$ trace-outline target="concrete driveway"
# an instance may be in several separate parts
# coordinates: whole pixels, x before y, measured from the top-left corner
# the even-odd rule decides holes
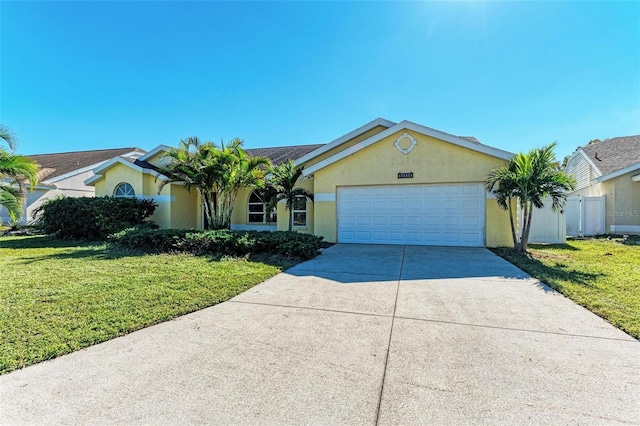
[[[400,246],[335,245],[313,260],[299,265],[222,304],[57,359],[0,376],[0,424],[357,424],[640,424],[640,343],[527,275],[485,249]]]

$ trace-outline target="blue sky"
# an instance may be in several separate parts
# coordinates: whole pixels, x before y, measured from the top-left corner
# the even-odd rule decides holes
[[[19,152],[29,154],[133,146],[150,149],[160,144],[177,145],[180,139],[192,135],[215,141],[241,136],[247,148],[328,142],[379,116],[394,121],[408,120],[450,133],[475,136],[484,143],[516,153],[557,141],[559,159],[591,139],[640,134],[640,2],[130,2],[0,2],[0,122],[12,128],[20,138]]]

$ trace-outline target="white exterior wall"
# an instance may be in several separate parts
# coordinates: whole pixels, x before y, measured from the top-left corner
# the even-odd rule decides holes
[[[566,166],[566,173],[572,175],[577,179],[576,192],[580,191],[581,195],[595,195],[590,193],[592,180],[595,176],[595,172],[593,168],[581,153],[577,153],[571,157]],[[584,193],[583,189],[587,189],[586,193]]]
[[[95,193],[95,188],[92,186],[88,186],[84,184],[84,181],[93,176],[94,174],[92,170],[91,170],[57,181],[55,179],[50,182],[56,185],[59,190],[72,190],[85,192],[90,194],[89,196],[93,196]]]
[[[91,170],[55,182],[57,188],[49,191],[37,190],[27,194],[26,212],[20,222],[24,224],[31,222],[34,218],[34,211],[45,201],[63,195],[67,197],[95,197],[95,187],[85,185],[84,181],[93,176],[93,171]]]
[[[23,215],[19,223],[23,225],[30,223],[34,218],[34,211],[41,206],[44,201],[55,198],[62,195],[69,197],[95,197],[95,188],[84,184],[85,180],[93,176],[93,170],[84,172],[59,180],[45,181],[41,183],[44,185],[55,185],[57,188],[47,189],[35,189],[32,191],[27,191],[25,203],[23,209]],[[6,209],[0,206],[0,218],[5,225],[10,222],[10,218]]]

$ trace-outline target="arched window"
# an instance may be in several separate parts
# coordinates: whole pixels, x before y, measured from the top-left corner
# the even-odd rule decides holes
[[[264,200],[260,197],[256,191],[253,191],[249,197],[248,206],[248,222],[254,224],[260,224],[276,222],[277,220],[275,208],[272,212],[267,212],[267,206]]]
[[[129,183],[124,182],[119,184],[118,184],[114,191],[114,197],[117,198],[135,198],[135,192],[133,188]]]

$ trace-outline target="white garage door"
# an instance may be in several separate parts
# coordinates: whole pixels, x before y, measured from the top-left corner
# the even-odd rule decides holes
[[[485,196],[483,184],[443,184],[441,185],[401,185],[350,187],[340,187],[337,192],[338,242],[343,243],[395,244],[461,246],[484,246]]]

